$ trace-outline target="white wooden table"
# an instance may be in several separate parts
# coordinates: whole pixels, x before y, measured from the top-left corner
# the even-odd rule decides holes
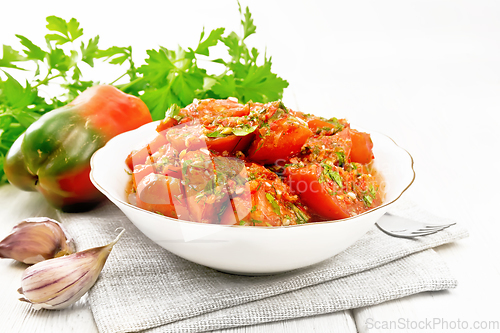
[[[471,2],[365,1],[356,3],[311,1],[294,2],[253,1],[249,4],[258,30],[255,42],[259,47],[266,45],[268,54],[273,56],[273,70],[291,82],[283,100],[289,107],[326,116],[345,117],[355,124],[390,136],[414,156],[417,178],[407,195],[433,213],[454,219],[469,228],[470,238],[437,249],[460,282],[457,289],[448,291],[424,293],[374,306],[331,314],[230,330],[226,332],[388,332],[392,330],[369,328],[368,322],[380,326],[387,322],[407,323],[396,332],[441,331],[444,324],[419,329],[414,326],[432,322],[447,322],[449,326],[483,324],[500,331],[500,241],[500,219],[497,208],[500,204],[500,141],[498,132],[500,128],[500,19],[500,2]],[[140,51],[160,44],[172,48],[178,41],[185,46],[194,45],[203,24],[209,29],[219,26],[237,29],[237,6],[231,1],[220,2],[215,12],[212,5],[199,1],[194,4],[158,5],[181,12],[191,9],[191,26],[175,30],[180,18],[143,6],[132,9],[123,6],[112,9],[118,14],[113,18],[122,29],[120,34],[100,21],[105,16],[91,4],[77,10],[70,6],[47,6],[46,2],[34,4],[31,11],[19,13],[23,5],[10,2],[2,9],[13,12],[0,22],[0,43],[15,44],[14,34],[37,35],[34,26],[41,27],[45,16],[55,14],[68,18],[76,15],[90,36],[98,33],[109,44],[134,45]],[[96,326],[85,299],[68,310],[35,312],[27,304],[17,301],[20,277],[25,266],[9,260],[0,260],[0,332],[97,332]],[[0,187],[0,239],[18,222],[25,217],[55,215],[39,194],[22,192],[9,185]],[[111,4],[103,4],[109,13]]]

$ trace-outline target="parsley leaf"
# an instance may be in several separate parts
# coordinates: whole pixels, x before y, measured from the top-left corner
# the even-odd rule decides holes
[[[225,98],[233,96],[236,97],[236,84],[234,76],[235,75],[229,74],[218,80],[212,87],[212,92],[217,96],[221,98]]]
[[[92,67],[94,66],[94,59],[98,57],[99,48],[98,50],[99,35],[91,39],[90,38],[86,47],[84,42],[82,42],[80,47],[82,55],[82,61],[88,64]]]
[[[221,41],[227,46],[229,55],[232,57],[233,62],[238,62],[241,56],[240,45],[240,39],[238,35],[234,32],[231,32],[228,36],[221,38]]]
[[[204,29],[202,32],[200,37],[200,41],[195,51],[195,53],[207,56],[209,56],[209,48],[213,46],[216,46],[225,30],[224,28],[219,28],[211,31],[208,37],[203,42],[202,40],[204,36]]]
[[[40,48],[40,47],[36,45],[27,38],[21,35],[14,35],[19,38],[21,42],[21,44],[27,48],[28,49],[23,51],[26,55],[26,59],[31,60],[38,60],[42,61],[44,60],[47,53]]]
[[[72,42],[78,38],[83,35],[83,28],[79,28],[79,22],[73,18],[68,22],[61,18],[54,16],[50,16],[46,18],[48,24],[46,26],[48,30],[57,32],[60,34],[50,34],[46,35],[46,41],[56,41],[56,44],[61,45],[70,42]]]
[[[247,101],[251,100],[256,101],[262,101],[267,102],[279,99],[282,97],[282,90],[289,85],[286,81],[280,78],[275,74],[271,72],[271,63],[268,62],[262,66],[251,66],[248,71],[248,74],[244,77],[239,86],[236,90],[240,92],[239,96],[242,100]]]
[[[36,94],[31,90],[31,87],[28,82],[26,88],[23,88],[23,86],[9,74],[5,73],[8,78],[3,82],[2,93],[5,97],[5,104],[9,106],[10,109],[21,109],[26,107],[32,104],[35,98]]]
[[[181,105],[181,104],[178,98],[171,91],[169,86],[165,86],[158,89],[153,89],[145,91],[141,98],[145,102],[149,109],[151,113],[153,120],[163,119],[165,115],[165,111],[173,104]]]
[[[3,57],[0,61],[0,67],[5,67],[9,68],[22,69],[13,64],[13,62],[24,61],[25,59],[24,57],[20,55],[18,51],[15,50],[11,47],[7,45],[3,45]]]
[[[172,89],[173,91],[184,106],[185,105],[190,104],[197,95],[196,91],[203,88],[203,78],[204,74],[196,70],[191,71],[193,72],[182,72],[178,73],[172,81]]]
[[[238,2],[239,9],[240,15],[243,14],[244,18],[241,22],[243,29],[244,32],[243,39],[245,39],[256,32],[256,26],[254,25],[252,17],[248,7],[246,7],[246,10],[244,14],[242,12],[240,3]]]
[[[127,60],[131,59],[132,51],[131,47],[120,47],[114,46],[104,50],[98,50],[96,53],[96,57],[99,58],[106,58],[106,60],[110,60],[111,65],[112,64],[122,64]]]
[[[147,64],[142,66],[138,68],[138,72],[144,75],[148,82],[154,86],[159,86],[164,85],[167,81],[167,77],[171,70],[175,69],[175,67],[169,59],[163,49],[157,51],[155,50],[148,50],[147,53],[149,57],[146,61]]]

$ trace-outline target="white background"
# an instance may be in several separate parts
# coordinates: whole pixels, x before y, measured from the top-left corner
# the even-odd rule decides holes
[[[498,264],[500,223],[497,208],[500,204],[499,149],[500,107],[500,1],[461,1],[455,0],[405,1],[262,1],[242,1],[242,7],[249,5],[258,33],[248,38],[247,43],[272,56],[273,71],[290,83],[284,94],[284,104],[305,112],[348,119],[363,128],[386,133],[414,156],[417,179],[407,195],[432,212],[448,216],[468,226],[472,238],[440,251],[459,278],[460,288],[450,293],[417,301],[403,301],[397,309],[387,305],[389,319],[410,313],[421,313],[417,306],[435,309],[424,316],[451,316],[444,309],[448,307],[453,314],[463,307],[467,319],[498,319],[500,289],[497,284],[500,271]],[[145,50],[161,45],[168,48],[196,46],[201,30],[225,27],[227,32],[240,29],[237,1],[102,1],[3,1],[0,7],[0,43],[20,48],[14,34],[21,34],[42,45],[45,32],[45,16],[56,15],[68,20],[73,16],[81,22],[86,40],[100,34],[101,48],[133,45],[136,64],[140,65],[146,55]],[[85,72],[93,78],[109,82],[122,73],[97,70]]]

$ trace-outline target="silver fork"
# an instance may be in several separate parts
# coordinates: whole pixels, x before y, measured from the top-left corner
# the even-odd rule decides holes
[[[413,238],[421,236],[424,236],[435,233],[456,224],[457,223],[444,224],[440,224],[424,223],[392,215],[387,213],[378,220],[376,224],[379,229],[387,234],[395,237],[406,238]]]

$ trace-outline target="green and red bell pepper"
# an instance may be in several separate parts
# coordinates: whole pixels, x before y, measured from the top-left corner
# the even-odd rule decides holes
[[[24,190],[41,192],[54,207],[67,211],[77,211],[91,208],[104,197],[92,184],[89,177],[91,155],[115,135],[134,129],[152,120],[148,107],[138,98],[124,93],[113,86],[102,85],[89,88],[69,104],[44,115],[30,126],[22,136],[18,138],[7,154],[4,165],[4,170],[10,183]]]

